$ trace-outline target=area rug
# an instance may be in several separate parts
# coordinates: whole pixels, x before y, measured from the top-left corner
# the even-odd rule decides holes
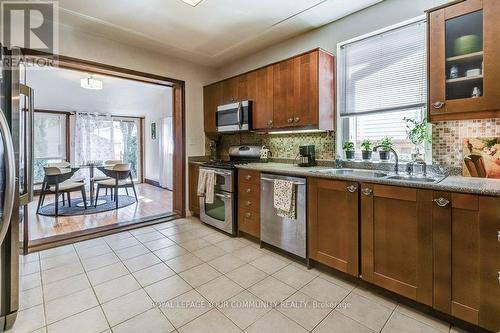
[[[116,203],[112,200],[110,195],[105,196],[99,196],[99,200],[105,200],[106,202],[96,207],[92,206],[88,206],[86,210],[84,207],[78,207],[77,205],[83,202],[82,198],[76,198],[71,200],[71,207],[68,206],[68,202],[66,200],[66,205],[63,205],[60,199],[59,205],[59,209],[58,216],[71,216],[93,214],[107,211],[116,210]],[[136,203],[135,196],[119,195],[118,202],[118,209],[128,206],[132,204]],[[55,216],[55,203],[47,204],[40,208],[39,213],[40,215],[49,216]],[[47,195],[46,200],[49,199],[51,195]]]

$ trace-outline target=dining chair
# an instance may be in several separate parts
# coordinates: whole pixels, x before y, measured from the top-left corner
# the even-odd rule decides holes
[[[37,208],[37,215],[44,202],[47,194],[55,194],[55,216],[58,216],[59,210],[59,195],[66,193],[68,200],[68,206],[71,207],[71,198],[70,193],[76,191],[80,191],[81,193],[85,209],[87,209],[85,186],[84,182],[80,182],[70,181],[70,179],[78,168],[63,168],[48,166],[44,168],[45,177],[42,184],[41,191]],[[65,205],[64,200],[62,205]]]
[[[119,188],[125,188],[128,196],[128,187],[131,187],[133,190],[136,202],[138,202],[137,194],[136,191],[130,168],[130,164],[126,163],[120,163],[112,166],[104,167],[97,168],[111,179],[97,181],[96,204],[99,196],[99,192],[101,188],[109,188],[114,190],[111,196],[114,201],[116,205],[116,209],[118,209],[118,199],[119,197],[118,192]]]
[[[104,167],[111,167],[117,164],[123,164],[123,161],[121,160],[107,160],[103,162]],[[99,181],[111,179],[110,177],[103,174],[103,175],[96,176],[94,177],[94,181]],[[113,190],[112,188],[110,189],[111,195],[113,195]],[[108,188],[106,188],[106,191],[105,193],[107,196],[108,192]]]

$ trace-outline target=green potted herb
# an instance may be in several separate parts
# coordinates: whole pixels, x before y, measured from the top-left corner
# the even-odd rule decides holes
[[[390,157],[390,149],[392,148],[393,144],[392,140],[390,137],[386,136],[380,141],[381,149],[379,149],[379,157],[381,161],[388,161]]]
[[[361,144],[362,150],[362,159],[365,160],[371,160],[372,156],[373,141],[372,143],[372,141],[368,139],[364,139]]]
[[[431,143],[432,141],[432,136],[428,129],[426,117],[420,121],[415,120],[417,119],[407,118],[406,117],[402,119],[406,121],[406,128],[407,138],[413,143],[414,147],[414,152],[412,155],[412,159],[417,159],[422,158],[420,151],[421,146],[424,142]]]
[[[348,160],[352,160],[354,159],[355,151],[354,143],[351,141],[345,141],[343,145],[343,150],[345,151],[346,159]]]

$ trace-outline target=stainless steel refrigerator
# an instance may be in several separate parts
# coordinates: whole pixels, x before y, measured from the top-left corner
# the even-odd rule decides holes
[[[0,160],[0,332],[9,329],[15,321],[19,304],[19,255],[24,237],[20,242],[19,228],[27,217],[27,204],[32,200],[33,192],[33,110],[33,91],[25,85],[25,72],[21,63],[21,51],[17,49],[8,50],[0,44]]]

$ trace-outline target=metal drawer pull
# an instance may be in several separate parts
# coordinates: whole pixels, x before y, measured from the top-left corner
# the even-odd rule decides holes
[[[250,180],[252,178],[251,175],[246,175],[245,178],[246,180]]]
[[[363,194],[367,196],[371,195],[373,191],[372,190],[371,188],[363,188],[362,191]]]
[[[352,193],[353,193],[357,190],[357,186],[355,185],[349,185],[348,187],[347,185],[347,190]]]
[[[442,197],[439,197],[441,198],[433,199],[433,200],[438,206],[443,207],[447,206],[450,202],[450,201]]]
[[[250,218],[251,217],[251,213],[249,212],[248,212],[245,214],[247,218]]]
[[[274,179],[267,178],[263,177],[261,177],[261,180],[267,181],[274,182]],[[294,185],[306,185],[305,183],[297,182],[293,182]]]
[[[300,117],[296,117],[294,120],[295,123],[298,123],[300,121]]]
[[[443,107],[445,104],[445,102],[441,101],[437,101],[433,103],[432,102],[432,106],[436,109],[439,109]]]
[[[498,273],[498,281],[500,285],[500,270]]]
[[[288,123],[291,123],[295,120],[292,118],[288,118],[287,122],[288,120]]]
[[[500,241],[500,231],[497,231],[497,239],[499,243]]]
[[[252,202],[251,204],[251,201],[246,201],[246,206],[251,206]]]
[[[251,191],[250,187],[249,189],[248,187],[246,190],[246,193],[250,193]]]

